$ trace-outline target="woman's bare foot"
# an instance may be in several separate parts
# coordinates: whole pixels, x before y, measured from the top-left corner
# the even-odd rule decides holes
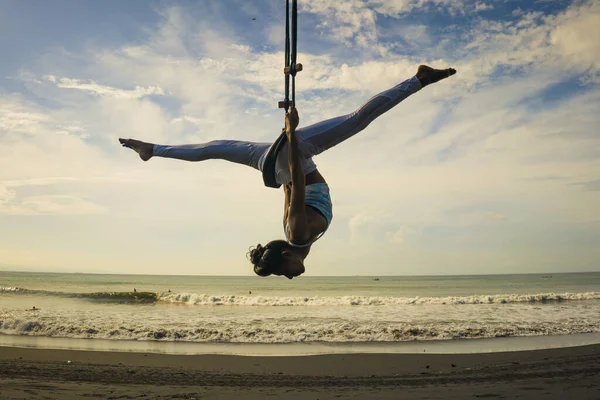
[[[446,78],[452,75],[456,74],[456,70],[452,68],[444,69],[435,69],[425,65],[420,65],[417,72],[416,76],[419,80],[422,87],[429,85],[438,81]]]
[[[130,148],[137,152],[143,161],[148,161],[153,155],[153,150],[154,144],[148,143],[133,139],[127,139],[119,138],[119,142],[125,147]]]

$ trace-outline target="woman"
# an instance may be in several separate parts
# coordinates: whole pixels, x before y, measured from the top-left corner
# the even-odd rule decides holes
[[[305,270],[304,263],[312,244],[322,236],[330,225],[333,215],[329,187],[312,160],[313,157],[351,137],[365,128],[376,118],[422,88],[456,73],[452,68],[440,70],[421,65],[415,76],[373,97],[353,113],[317,123],[308,127],[297,129],[299,121],[297,110],[293,107],[286,115],[286,133],[288,141],[278,155],[275,169],[277,182],[283,185],[285,197],[283,224],[286,240],[274,240],[263,246],[259,245],[247,254],[254,266],[254,272],[260,276],[279,275],[291,279],[302,274]],[[192,161],[202,161],[210,159],[221,159],[250,166],[261,171],[270,144],[246,142],[233,140],[218,140],[196,145],[164,146],[131,139],[119,139],[121,144],[136,151],[144,162],[155,156]]]

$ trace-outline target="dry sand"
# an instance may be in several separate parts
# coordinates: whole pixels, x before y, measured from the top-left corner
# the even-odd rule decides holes
[[[364,354],[276,357],[200,355],[175,355],[0,347],[0,399],[72,399],[89,398],[112,399],[264,399],[491,399],[600,399],[600,344],[569,348],[501,353],[471,354]]]

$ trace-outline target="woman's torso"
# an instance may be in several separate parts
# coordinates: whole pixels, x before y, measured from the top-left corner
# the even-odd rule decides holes
[[[292,246],[303,247],[308,247],[322,236],[331,222],[332,216],[332,208],[331,199],[329,193],[329,189],[325,180],[317,169],[305,176],[306,188],[306,212],[308,220],[308,224],[310,229],[310,239],[303,243],[293,243],[289,237],[289,224],[285,220],[284,229],[287,240]]]

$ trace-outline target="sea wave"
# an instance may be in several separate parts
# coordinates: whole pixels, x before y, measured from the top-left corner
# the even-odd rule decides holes
[[[527,324],[499,322],[491,324],[474,321],[463,321],[447,323],[372,322],[356,321],[324,322],[316,320],[288,321],[282,325],[280,321],[243,323],[238,320],[221,321],[217,323],[204,323],[201,327],[191,324],[177,327],[145,323],[107,321],[103,323],[77,322],[67,319],[50,319],[32,315],[28,318],[0,318],[0,334],[15,335],[99,339],[180,341],[189,342],[249,343],[341,342],[393,342],[419,340],[438,340],[488,338],[499,337],[557,335],[600,332],[598,324],[583,321],[577,322],[573,321],[549,324],[536,322]]]
[[[0,292],[23,292],[28,290],[26,289],[25,289],[17,287],[0,287]]]
[[[158,298],[159,294],[152,292],[97,292],[95,293],[85,293],[74,295],[73,297],[83,298],[104,301],[127,302],[155,302]]]
[[[24,294],[61,297],[68,298],[78,298],[111,302],[156,302],[160,293],[150,292],[103,292],[81,293],[50,291],[28,289],[17,287],[0,287],[0,292],[20,294]]]
[[[600,300],[600,292],[586,292],[584,293],[555,293],[487,295],[436,297],[389,297],[367,296],[327,296],[299,297],[256,296],[213,295],[189,293],[162,293],[158,295],[157,299],[164,302],[179,303],[208,306],[213,305],[250,306],[382,306],[426,304],[447,305],[478,304],[540,303],[571,301]]]
[[[574,301],[600,300],[600,292],[513,294],[431,297],[349,296],[289,296],[221,295],[190,293],[157,292],[105,292],[83,293],[57,292],[27,289],[16,287],[0,287],[0,292],[7,292],[17,294],[30,294],[71,298],[78,298],[104,302],[140,303],[157,302],[175,303],[200,306],[250,306],[267,307],[296,306],[369,306],[422,305],[457,305],[490,304],[536,303],[546,303]]]

